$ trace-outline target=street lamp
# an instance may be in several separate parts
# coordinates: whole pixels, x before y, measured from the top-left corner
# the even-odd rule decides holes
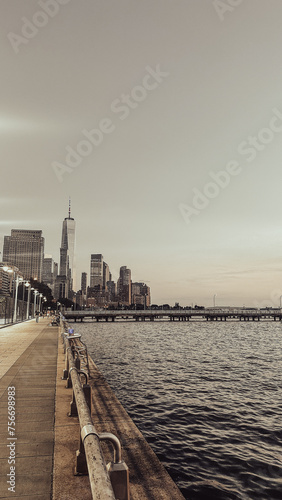
[[[13,323],[16,323],[17,319],[17,304],[18,290],[19,282],[23,281],[23,278],[20,278],[18,274],[17,275],[16,282],[15,299],[14,308]]]
[[[38,293],[38,291],[34,289],[34,311],[33,315],[35,318],[36,304],[36,297]]]
[[[41,311],[41,302],[43,295],[41,292],[39,295],[39,314]]]
[[[29,311],[30,301],[31,287],[29,282],[26,282],[25,285],[28,289],[28,297],[26,313],[26,320],[30,319],[29,318]]]
[[[34,294],[34,289],[35,291],[34,287],[31,287],[31,290]]]

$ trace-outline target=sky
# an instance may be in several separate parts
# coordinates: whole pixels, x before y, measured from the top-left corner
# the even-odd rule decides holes
[[[213,305],[214,299],[218,306],[279,306],[282,289],[282,189],[282,125],[281,0],[24,0],[11,0],[1,3],[1,91],[0,134],[1,148],[0,250],[5,236],[13,229],[42,229],[45,240],[45,251],[58,262],[63,218],[67,216],[69,196],[76,224],[76,258],[78,283],[82,271],[89,273],[90,253],[102,253],[116,280],[121,265],[131,268],[133,281],[143,281],[150,285],[153,303]]]

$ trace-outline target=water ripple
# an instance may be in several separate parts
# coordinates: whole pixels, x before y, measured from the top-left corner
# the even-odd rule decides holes
[[[282,498],[282,409],[281,405],[282,387],[281,365],[282,359],[282,327],[281,323],[245,324],[241,323],[211,324],[203,322],[173,325],[166,323],[142,324],[128,323],[89,323],[77,326],[77,331],[82,334],[91,355],[121,401],[187,499],[192,500],[239,500],[273,500]]]

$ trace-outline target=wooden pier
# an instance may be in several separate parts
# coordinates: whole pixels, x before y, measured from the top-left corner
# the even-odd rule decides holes
[[[209,309],[182,309],[156,310],[152,309],[140,310],[93,310],[71,311],[65,311],[64,315],[67,320],[82,321],[86,319],[91,319],[97,321],[114,321],[119,320],[152,321],[158,320],[179,321],[189,321],[193,320],[212,321],[259,321],[263,320],[274,321],[282,321],[282,311],[280,308],[274,309],[255,309],[241,308],[217,309],[211,308]]]

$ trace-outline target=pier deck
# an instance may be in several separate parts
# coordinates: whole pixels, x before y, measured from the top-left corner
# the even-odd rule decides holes
[[[66,389],[66,381],[61,379],[64,365],[64,356],[61,340],[58,335],[58,328],[49,326],[49,319],[41,319],[38,324],[34,320],[0,329],[0,413],[1,417],[0,430],[0,499],[5,500],[25,498],[29,500],[70,500],[78,498],[91,499],[88,476],[74,476],[75,452],[78,448],[79,432],[78,418],[66,416],[70,408],[71,389]],[[130,500],[153,500],[157,498],[161,500],[184,500],[183,496],[128,415],[91,359],[90,360],[92,388],[93,419],[98,430],[112,432],[120,438],[122,445],[122,455],[129,468],[130,474]],[[15,409],[16,417],[15,436],[11,437],[8,433],[8,387],[15,387]],[[8,490],[7,475],[10,471],[8,442],[15,442],[16,460],[15,468],[16,480],[15,493]],[[106,460],[110,460],[109,450],[103,444]]]
[[[65,311],[64,315],[67,320],[80,321],[86,320],[107,321],[153,321],[157,320],[180,321],[188,321],[192,320],[201,321],[258,321],[263,320],[282,321],[282,308],[259,309],[255,308],[204,308],[202,309],[171,309],[167,310],[163,309],[129,310],[114,310],[106,309]]]

